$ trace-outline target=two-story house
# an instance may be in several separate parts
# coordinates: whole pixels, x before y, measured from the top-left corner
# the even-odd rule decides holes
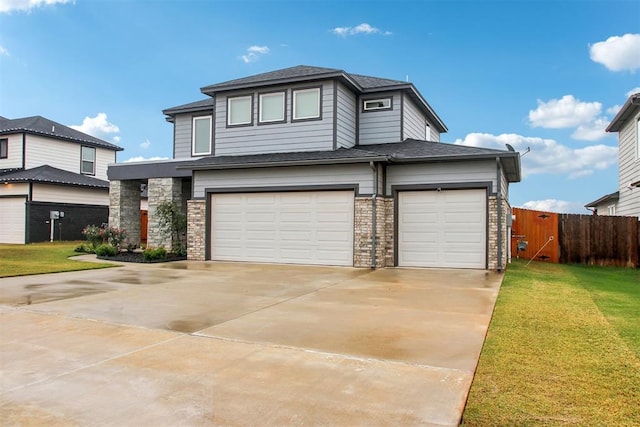
[[[196,260],[239,261],[372,267],[397,266],[503,269],[507,258],[509,206],[508,183],[520,181],[519,153],[440,143],[440,135],[448,129],[412,83],[354,74],[337,69],[299,66],[202,87],[207,99],[163,110],[174,127],[174,159],[170,161],[112,165],[108,172],[111,183],[110,223],[133,230],[140,224],[135,215],[139,209],[138,187],[147,183],[149,202],[149,245],[163,244],[155,231],[154,208],[162,200],[171,200],[185,207],[188,217],[188,259]]]
[[[14,119],[0,118],[0,243],[16,243],[20,244],[51,240],[75,240],[84,238],[81,233],[84,227],[89,224],[99,225],[108,220],[109,197],[109,184],[107,180],[107,164],[116,162],[116,152],[123,148],[39,116]]]
[[[637,216],[640,220],[640,93],[635,93],[630,96],[606,129],[607,132],[618,132],[618,190],[589,203],[585,207],[593,210],[598,215]]]

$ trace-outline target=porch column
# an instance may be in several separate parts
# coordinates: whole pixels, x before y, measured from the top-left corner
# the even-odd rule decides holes
[[[140,181],[134,180],[114,180],[110,181],[109,198],[109,225],[115,227],[126,230],[127,236],[124,246],[140,246],[140,202],[141,196],[140,185]]]
[[[182,212],[186,215],[186,208],[183,203],[182,182],[182,178],[150,178],[148,181],[148,227],[147,246],[155,248],[162,246],[169,251],[172,249],[174,243],[171,234],[165,234],[160,231],[159,220],[157,213],[158,206],[164,202],[172,202],[179,206]]]

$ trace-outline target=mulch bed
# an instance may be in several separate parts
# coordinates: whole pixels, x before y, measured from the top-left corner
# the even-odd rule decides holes
[[[102,260],[122,262],[141,263],[157,263],[177,261],[185,260],[188,258],[185,256],[179,256],[172,253],[168,253],[166,259],[149,260],[145,260],[142,252],[122,252],[114,256],[97,256],[97,258]]]

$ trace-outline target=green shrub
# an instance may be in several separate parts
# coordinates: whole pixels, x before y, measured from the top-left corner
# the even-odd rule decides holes
[[[94,253],[93,249],[87,245],[83,244],[80,244],[74,248],[74,252],[81,253]]]
[[[117,248],[109,244],[102,244],[98,246],[97,246],[95,250],[96,255],[101,256],[115,256],[117,253]]]
[[[82,233],[85,237],[90,245],[93,251],[101,244],[103,243],[102,232],[101,228],[94,225],[88,225],[83,229]]]
[[[103,224],[99,227],[93,225],[89,225],[84,228],[82,232],[89,244],[91,248],[89,252],[94,252],[99,245],[105,244],[109,244],[115,248],[120,250],[120,247],[126,238],[127,234],[125,229],[119,229],[115,227],[108,226],[107,224]]]
[[[143,256],[144,260],[149,261],[158,260],[162,260],[166,259],[167,255],[167,251],[164,247],[152,248],[147,247],[143,252]]]

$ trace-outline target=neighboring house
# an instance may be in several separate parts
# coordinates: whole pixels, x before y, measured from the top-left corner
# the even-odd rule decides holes
[[[0,116],[0,224],[0,243],[26,243],[51,240],[52,234],[55,240],[68,240],[83,239],[81,231],[88,224],[99,224],[107,221],[109,201],[107,174],[107,165],[116,161],[116,152],[122,150],[120,147],[42,117],[36,116],[11,120]],[[55,217],[52,228],[51,216]]]
[[[604,196],[584,206],[591,209],[598,215],[636,216],[640,219],[640,93],[635,93],[630,96],[605,131],[618,133],[618,191]]]
[[[520,181],[520,158],[517,152],[439,143],[446,126],[412,83],[353,74],[338,69],[298,66],[203,87],[201,91],[210,98],[164,110],[167,120],[174,124],[174,160],[110,165],[108,172],[111,185],[110,224],[133,231],[138,225],[139,185],[147,183],[149,211],[148,245],[172,244],[157,233],[156,205],[162,200],[171,200],[185,207],[188,217],[188,259],[197,260],[239,261],[372,267],[398,266],[503,269],[507,259],[509,206],[508,183]]]

